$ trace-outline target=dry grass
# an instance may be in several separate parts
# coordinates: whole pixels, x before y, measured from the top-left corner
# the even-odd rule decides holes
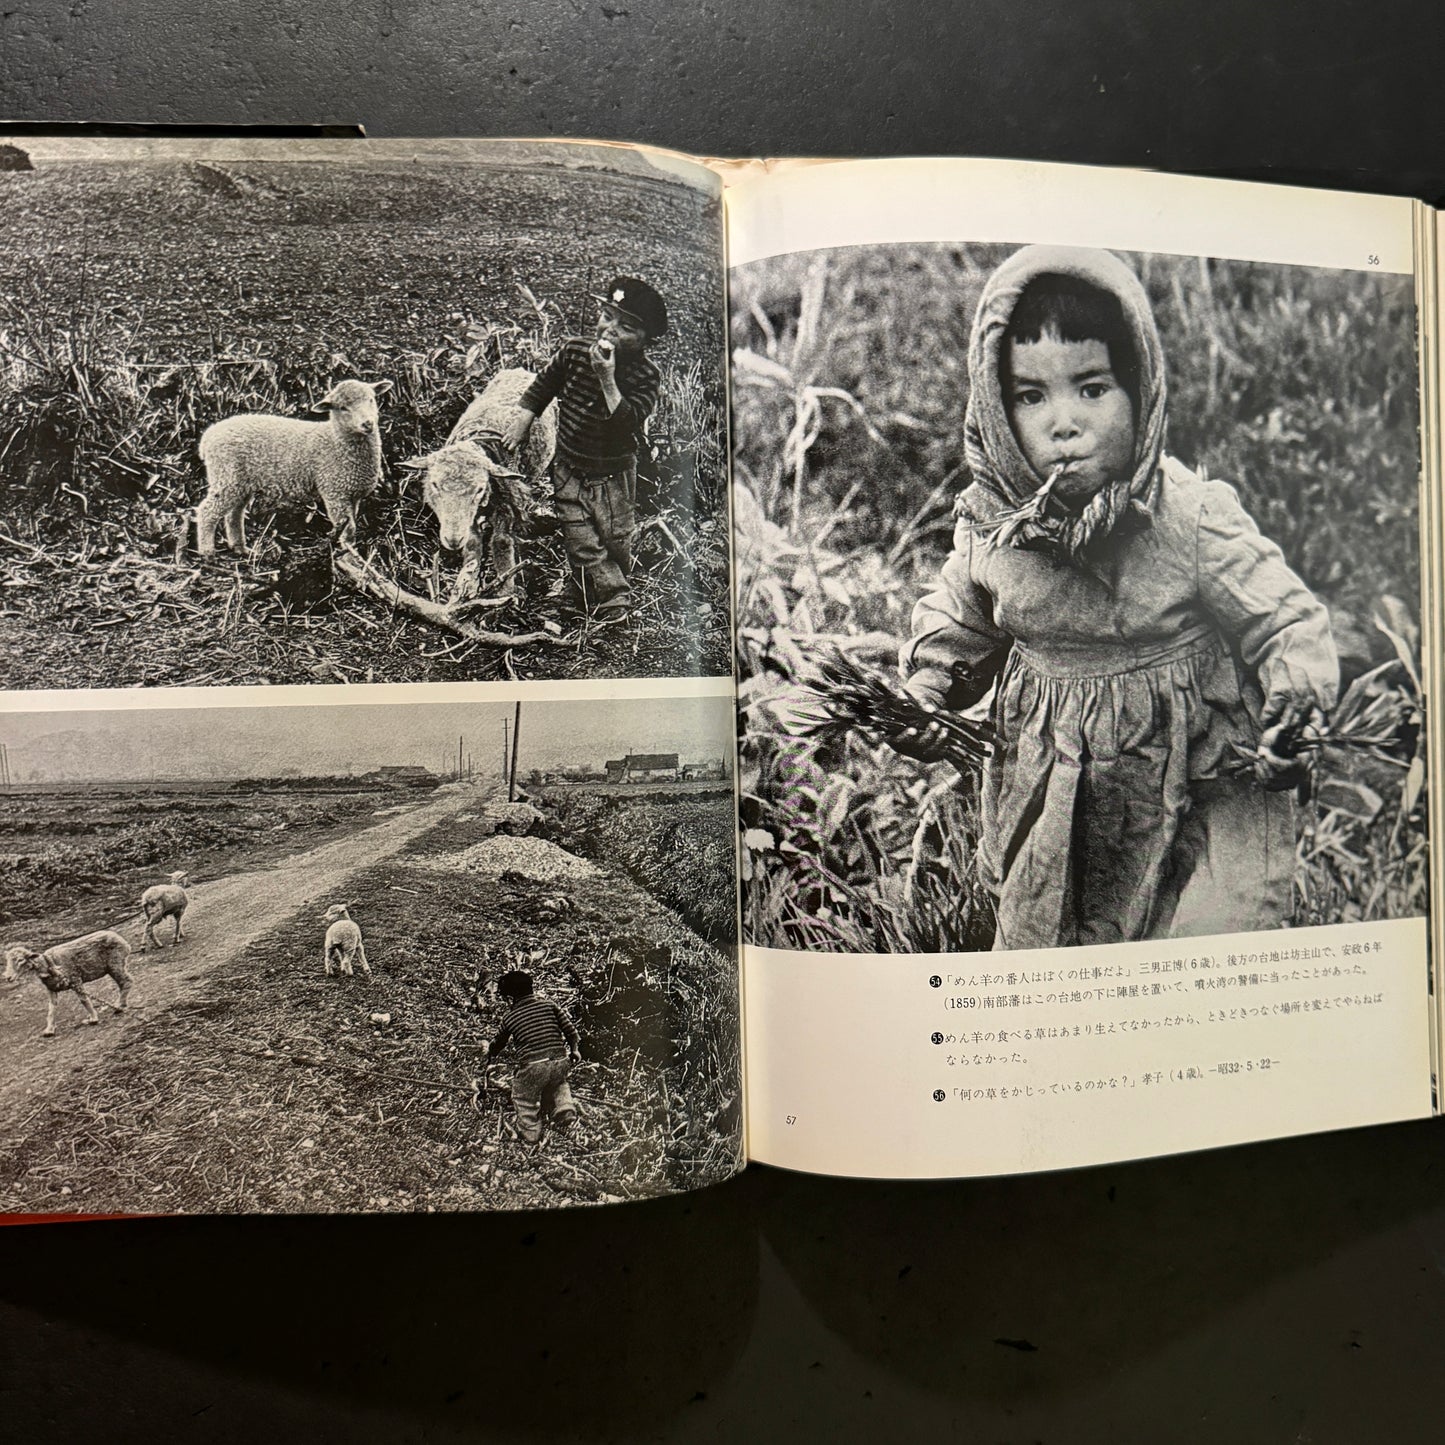
[[[172,869],[184,867],[198,879],[216,876],[253,851],[258,843],[283,832],[289,847],[312,845],[339,835],[369,814],[406,794],[348,779],[335,779],[329,788],[297,787],[298,780],[286,780],[278,787],[244,783],[177,786],[59,785],[21,788],[6,795],[0,814],[0,923],[12,931],[32,925],[59,933],[68,919],[94,927],[97,914],[135,909],[141,890]]]
[[[658,786],[631,795],[612,790],[605,792],[578,786],[555,786],[536,790],[547,810],[547,833],[567,847],[603,866],[624,871],[633,881],[674,911],[702,938],[719,947],[731,947],[737,936],[736,859],[733,796],[729,783]]]

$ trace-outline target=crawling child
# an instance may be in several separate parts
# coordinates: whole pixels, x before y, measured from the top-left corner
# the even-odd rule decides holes
[[[511,1095],[520,1137],[531,1144],[540,1138],[544,1119],[550,1117],[553,1127],[564,1132],[574,1121],[576,1109],[567,1080],[575,1063],[580,1060],[578,1032],[556,1004],[535,994],[532,976],[523,970],[511,970],[498,979],[498,991],[509,1006],[498,1033],[486,1049],[489,1062],[509,1044],[514,1042],[518,1057],[513,1076]]]

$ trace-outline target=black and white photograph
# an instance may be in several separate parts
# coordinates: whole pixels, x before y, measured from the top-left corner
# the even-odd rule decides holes
[[[0,145],[0,685],[27,688],[713,676],[730,673],[723,258],[720,183],[703,169],[660,152],[565,142],[165,141],[41,138]]]
[[[732,698],[662,696],[626,700],[438,699],[321,703],[294,689],[279,703],[161,706],[0,712],[0,1212],[16,1214],[398,1212],[541,1208],[649,1197],[719,1182],[743,1167]]]
[[[788,254],[736,267],[730,275],[745,939],[776,948],[863,954],[1047,948],[1423,916],[1428,907],[1421,639],[1419,379],[1412,275],[1059,246],[962,243],[870,245]]]

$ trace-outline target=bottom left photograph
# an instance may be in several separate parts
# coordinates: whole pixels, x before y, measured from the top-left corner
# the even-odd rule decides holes
[[[743,1166],[732,698],[561,699],[499,693],[379,701],[343,688],[322,704],[313,688],[213,695],[77,694],[63,711],[24,710],[12,695],[0,722],[0,1214],[397,1212],[552,1207],[622,1201],[719,1183]]]

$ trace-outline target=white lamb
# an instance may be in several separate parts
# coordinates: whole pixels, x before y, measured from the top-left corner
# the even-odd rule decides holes
[[[360,967],[367,980],[372,976],[366,956],[359,926],[350,918],[346,904],[332,904],[321,920],[329,925],[325,937],[323,960],[326,977],[332,976],[334,967],[347,976],[353,976],[353,962]]]
[[[191,883],[185,872],[171,872],[169,876],[170,883],[148,887],[141,897],[142,910],[146,920],[141,952],[150,944],[161,946],[155,932],[156,925],[169,916],[174,920],[173,946],[183,939],[182,917],[189,903],[187,891]]]
[[[517,460],[523,470],[513,470],[499,445],[504,427],[516,412],[518,401],[536,377],[524,368],[500,371],[466,409],[441,449],[399,464],[403,467],[424,473],[424,500],[438,518],[440,547],[448,551],[460,551],[464,557],[449,599],[454,603],[475,596],[479,589],[483,527],[491,526],[490,555],[500,597],[516,597],[516,540],[534,509],[536,484],[552,460],[556,439],[555,408],[550,407],[535,421]]]
[[[2,977],[5,982],[16,982],[27,972],[38,978],[48,992],[48,1012],[43,1037],[53,1036],[56,1001],[61,992],[73,990],[86,1010],[88,1025],[98,1025],[99,1019],[84,986],[108,974],[120,990],[118,1001],[111,1005],[116,1012],[125,1012],[132,981],[126,964],[131,951],[124,937],[105,929],[39,952],[29,944],[19,943],[8,946],[4,952],[5,966]]]
[[[248,503],[258,498],[277,504],[321,501],[337,535],[349,541],[355,534],[358,501],[374,492],[382,479],[377,398],[392,387],[389,381],[366,383],[355,379],[338,382],[314,409],[330,412],[328,421],[310,422],[268,414],[242,414],[210,425],[200,438],[199,453],[206,467],[208,492],[196,509],[197,545],[202,555],[214,552],[216,527],[223,522],[231,551],[245,550],[244,516]]]

